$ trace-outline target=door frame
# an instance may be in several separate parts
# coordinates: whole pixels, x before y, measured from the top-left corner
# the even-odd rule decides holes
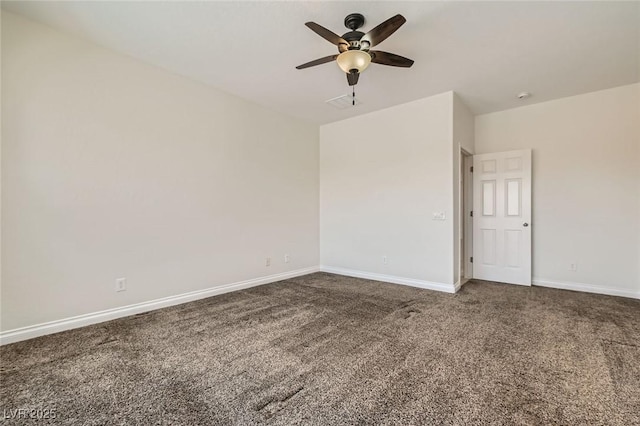
[[[473,278],[473,264],[471,260],[473,255],[473,220],[471,214],[473,207],[473,177],[472,173],[473,159],[473,155],[464,149],[460,147],[459,166],[459,223],[458,223],[460,235],[456,243],[459,256],[459,264],[455,266],[459,269],[459,277],[460,287]]]

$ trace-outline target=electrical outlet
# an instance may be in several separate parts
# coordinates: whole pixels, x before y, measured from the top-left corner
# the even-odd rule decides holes
[[[569,270],[574,272],[577,271],[577,263],[570,263],[569,268]]]
[[[385,264],[388,264],[388,259],[386,255],[382,257],[383,263],[383,264],[387,265]]]
[[[126,291],[126,278],[119,278],[115,280],[115,291],[118,292]]]
[[[265,266],[268,267],[271,265],[271,259],[270,257],[266,257],[265,262]]]
[[[290,259],[289,255],[287,254],[285,254],[284,257],[284,261],[285,263],[289,263]]]

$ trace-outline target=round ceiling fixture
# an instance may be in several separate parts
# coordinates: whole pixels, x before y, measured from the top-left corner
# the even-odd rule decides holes
[[[338,55],[336,60],[340,68],[346,73],[350,73],[355,72],[359,73],[363,71],[368,67],[371,62],[371,56],[367,52],[359,50],[348,50]]]
[[[517,98],[522,100],[531,97],[531,93],[527,92],[522,92],[517,95]]]

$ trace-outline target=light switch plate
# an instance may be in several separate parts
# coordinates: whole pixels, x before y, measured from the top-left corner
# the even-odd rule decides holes
[[[445,212],[433,212],[433,217],[432,215],[433,220],[437,220],[444,221],[446,218]]]

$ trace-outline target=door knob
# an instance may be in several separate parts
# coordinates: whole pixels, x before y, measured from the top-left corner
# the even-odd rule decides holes
[[[530,225],[528,223],[524,223],[523,225],[524,227],[528,227]]]

